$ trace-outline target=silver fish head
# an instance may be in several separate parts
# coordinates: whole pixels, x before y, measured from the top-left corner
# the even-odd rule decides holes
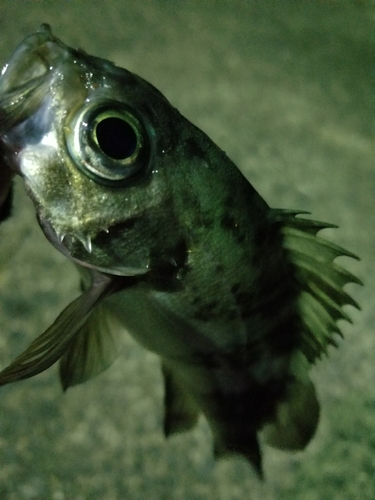
[[[42,25],[38,32],[26,38],[19,46],[2,72],[0,80],[0,129],[3,158],[9,170],[24,177],[26,188],[35,204],[40,223],[48,239],[61,251],[79,263],[95,269],[122,275],[132,275],[146,272],[149,267],[151,254],[156,244],[159,254],[169,243],[161,230],[160,219],[172,210],[166,167],[173,166],[174,159],[164,153],[172,149],[172,138],[163,131],[178,128],[177,119],[181,116],[170,106],[165,110],[166,100],[156,89],[139,77],[106,61],[67,46],[54,36],[48,25]],[[168,235],[173,233],[173,227],[169,227]]]

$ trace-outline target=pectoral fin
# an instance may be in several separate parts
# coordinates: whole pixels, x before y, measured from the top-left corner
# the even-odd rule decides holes
[[[103,371],[110,366],[117,357],[120,351],[121,335],[123,328],[110,314],[102,304],[99,304],[70,342],[60,361],[60,378],[64,390],[70,387],[83,382],[95,376]]]
[[[13,382],[31,377],[47,369],[59,359],[65,352],[74,336],[79,332],[101,299],[113,292],[117,286],[111,277],[98,273],[93,273],[93,281],[90,287],[80,296],[68,305],[49,328],[35,340],[31,343],[29,347],[17,358],[10,365],[0,372],[0,386]]]

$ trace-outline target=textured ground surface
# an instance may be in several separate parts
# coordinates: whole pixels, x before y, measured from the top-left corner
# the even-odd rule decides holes
[[[371,13],[365,2],[198,2],[66,1],[33,2],[0,0],[0,64],[4,64],[17,43],[44,21],[52,24],[55,33],[67,43],[116,62],[143,76],[159,88],[180,111],[212,137],[235,161],[270,205],[311,210],[316,218],[338,224],[341,229],[327,231],[325,235],[361,256],[362,260],[344,263],[367,283],[364,288],[352,286],[351,291],[362,306],[362,312],[350,310],[355,326],[344,325],[345,341],[313,369],[322,406],[321,422],[316,437],[304,453],[293,455],[264,449],[266,481],[262,485],[244,460],[233,459],[214,464],[210,449],[210,437],[203,420],[194,432],[165,441],[161,433],[162,389],[158,360],[130,341],[123,355],[110,370],[90,382],[61,394],[55,366],[36,378],[0,389],[0,500],[43,500],[244,499],[369,500],[375,498],[375,370],[373,234],[370,115]],[[48,244],[34,223],[33,210],[20,190],[16,198],[17,212],[0,234],[0,265],[4,264],[13,243],[18,252],[0,273],[0,362],[3,367],[55,318],[76,293],[77,280],[70,265]]]

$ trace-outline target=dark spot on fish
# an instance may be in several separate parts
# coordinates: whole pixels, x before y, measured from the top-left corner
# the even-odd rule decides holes
[[[229,232],[231,232],[239,244],[243,243],[245,239],[245,235],[243,231],[243,229],[233,216],[229,213],[224,213],[224,214],[221,219],[221,225],[223,229]]]
[[[212,300],[213,301],[205,302],[199,305],[199,301],[194,301],[197,308],[194,315],[195,319],[206,322],[219,317],[224,321],[231,321],[237,318],[238,313],[235,307],[228,308],[227,305],[223,305],[219,302]]]
[[[194,316],[196,320],[208,321],[212,319],[213,317],[217,315],[217,311],[216,310],[218,305],[216,301],[211,301],[201,305],[197,311],[196,311]]]
[[[126,231],[132,230],[137,223],[141,219],[137,217],[133,217],[128,219],[117,224],[111,226],[106,230],[101,230],[95,238],[95,243],[99,245],[103,244],[107,241],[109,237],[114,239],[118,236],[122,237],[125,230]]]
[[[201,159],[205,159],[205,154],[206,154],[205,150],[197,140],[191,137],[185,141],[185,146],[188,150],[190,155],[193,156],[197,157]]]
[[[182,283],[183,278],[188,271],[189,267],[187,262],[188,258],[188,249],[185,240],[181,239],[175,246],[169,249],[166,249],[163,255],[151,252],[150,257],[150,271],[147,275],[147,280],[156,290],[169,292],[181,290],[183,286]]]
[[[180,269],[181,268],[186,266],[188,258],[188,250],[186,242],[184,239],[181,239],[174,249],[172,253],[176,262],[176,267]]]
[[[247,328],[249,343],[253,343],[253,349],[259,354],[259,345],[266,342],[269,352],[274,353],[276,357],[288,352],[293,348],[297,348],[300,329],[297,310],[297,305],[295,291],[288,286],[283,285],[288,282],[287,277],[281,282],[275,280],[271,271],[268,280],[264,283],[258,285],[255,283],[251,291],[243,288],[239,283],[235,283],[231,288],[239,313]],[[249,344],[249,354],[252,349]]]
[[[243,317],[246,318],[246,313],[251,313],[252,309],[253,309],[252,306],[254,302],[254,297],[252,293],[244,292],[239,290],[239,285],[233,293],[235,294],[236,302],[238,305],[241,311]],[[233,290],[234,286],[233,288],[232,286],[232,292]]]
[[[226,317],[229,320],[233,320],[237,318],[237,310],[234,308],[232,308],[228,310]]]
[[[13,188],[11,188],[4,202],[0,208],[0,222],[2,222],[6,220],[11,214],[12,205],[13,197]]]
[[[236,223],[232,216],[228,213],[224,213],[224,214],[221,219],[221,226],[225,229],[231,231],[236,227]]]
[[[136,224],[139,219],[140,218],[134,217],[132,218],[130,218],[123,222],[114,226],[115,229],[120,231],[121,232],[124,230],[131,230]]]
[[[232,429],[234,433],[238,433],[239,440],[244,429],[249,428],[256,429],[273,415],[277,403],[283,396],[285,392],[285,381],[283,376],[277,379],[273,379],[263,384],[255,383],[250,387],[242,392],[237,392],[221,394],[215,394],[215,399],[217,403],[217,410],[221,419],[227,422],[226,429]]]

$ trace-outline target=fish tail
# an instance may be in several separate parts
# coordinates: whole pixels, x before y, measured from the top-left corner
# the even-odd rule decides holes
[[[240,381],[232,391],[219,392],[215,391],[211,395],[207,393],[202,404],[204,413],[210,425],[214,438],[214,445],[215,457],[223,457],[235,454],[243,456],[253,467],[259,477],[263,478],[262,458],[260,445],[258,439],[258,433],[265,423],[270,420],[275,413],[276,403],[284,393],[285,380],[269,380],[266,384],[259,384],[253,381],[239,390]]]
[[[242,428],[240,433],[233,427],[227,427],[219,430],[217,429],[213,429],[214,435],[214,455],[216,459],[235,454],[241,455],[250,462],[260,479],[263,479],[263,473],[261,452],[256,431],[253,429]]]
[[[263,477],[262,468],[261,452],[257,436],[257,431],[264,412],[269,411],[268,407],[274,399],[275,387],[268,387],[266,391],[269,398],[261,398],[262,389],[258,386],[245,389],[222,392],[219,387],[212,387],[210,391],[207,387],[209,377],[202,373],[202,367],[178,367],[166,360],[163,360],[162,367],[164,377],[165,393],[165,403],[164,432],[166,436],[179,432],[190,430],[195,426],[200,412],[205,416],[213,434],[215,458],[222,458],[226,456],[239,454],[249,461],[259,476]],[[200,384],[196,383],[200,379]]]

